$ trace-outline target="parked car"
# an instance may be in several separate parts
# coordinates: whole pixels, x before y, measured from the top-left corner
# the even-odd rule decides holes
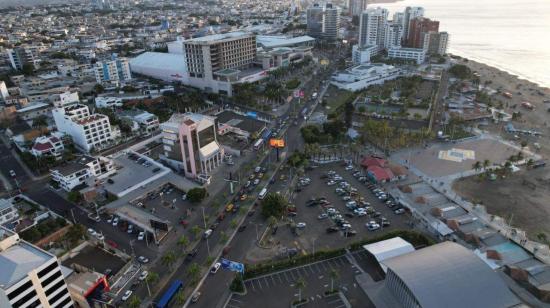
[[[380,227],[380,225],[374,221],[369,221],[371,222],[366,223],[366,226],[369,231],[374,231],[379,229]]]
[[[201,292],[197,291],[194,293],[193,294],[191,298],[191,301],[194,303],[196,303],[201,295]]]
[[[187,253],[187,254],[184,261],[187,262],[191,261],[197,254],[198,253],[198,249],[196,248],[194,249]]]
[[[145,234],[143,231],[141,232],[139,232],[138,237],[137,236],[138,241],[144,240]]]
[[[213,274],[217,273],[217,272],[221,266],[221,263],[217,262],[217,264],[216,262],[212,268],[211,267],[210,273]]]
[[[121,301],[127,301],[130,297],[132,295],[133,291],[129,290],[127,290],[123,295],[121,299],[123,300]]]
[[[334,226],[330,227],[329,226],[326,230],[327,233],[332,233],[340,231],[338,230],[340,229]]]
[[[320,214],[317,218],[320,220],[322,220],[328,218],[328,214],[324,213]]]
[[[116,216],[113,220],[112,224],[113,226],[117,226],[119,221],[119,218],[117,217]]]
[[[304,222],[300,222],[296,224],[296,227],[299,228],[304,228],[306,227],[306,223]]]
[[[405,212],[404,208],[399,208],[395,210],[394,213],[398,215],[402,214],[406,213]]]
[[[94,229],[90,228],[86,231],[90,234],[90,235],[95,237],[96,235],[97,237],[97,233]]]
[[[245,224],[244,224],[240,226],[239,225],[238,232],[242,232],[246,229],[247,225]]]
[[[138,279],[141,281],[145,280],[146,279],[148,275],[148,271],[144,270],[145,271],[142,271]]]
[[[138,259],[139,262],[143,264],[145,264],[149,262],[149,259],[143,256],[139,256]]]

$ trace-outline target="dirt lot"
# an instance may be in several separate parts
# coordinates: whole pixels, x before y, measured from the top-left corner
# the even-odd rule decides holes
[[[502,217],[508,219],[512,218],[512,225],[527,231],[530,238],[536,240],[536,233],[543,232],[550,236],[550,224],[547,223],[550,216],[550,169],[547,167],[527,171],[523,170],[516,173],[506,179],[499,179],[494,181],[486,180],[481,180],[477,177],[472,177],[459,180],[454,183],[453,188],[459,195],[471,201],[482,202],[486,207],[488,212]]]

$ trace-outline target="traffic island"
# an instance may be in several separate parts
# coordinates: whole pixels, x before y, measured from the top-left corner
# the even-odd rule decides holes
[[[300,307],[306,305],[308,303],[308,299],[303,299],[300,301],[301,300],[296,300],[292,302],[290,306],[291,308]]]

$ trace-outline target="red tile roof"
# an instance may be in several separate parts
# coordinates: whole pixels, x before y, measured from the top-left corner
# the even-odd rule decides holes
[[[390,169],[379,167],[381,166],[371,166],[367,168],[367,171],[378,181],[388,181],[395,177],[394,176]]]
[[[53,145],[49,142],[45,142],[47,143],[36,143],[33,147],[34,150],[42,152],[45,151],[52,149],[53,149]]]
[[[386,167],[387,163],[387,161],[381,158],[372,156],[368,156],[370,157],[366,157],[362,160],[361,165],[362,166],[366,168],[373,166],[384,167]]]

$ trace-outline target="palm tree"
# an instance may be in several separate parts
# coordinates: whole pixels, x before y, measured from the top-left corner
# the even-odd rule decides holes
[[[177,244],[185,250],[185,249],[189,244],[189,239],[184,235],[182,235],[178,240]]]
[[[299,294],[299,302],[302,302],[302,290],[305,288],[306,284],[305,280],[301,277],[296,281],[295,285],[298,290]]]
[[[137,296],[133,295],[134,296],[131,296],[128,302],[128,307],[133,308],[139,308],[141,304],[141,302],[139,298]]]
[[[530,158],[527,162],[527,164],[526,162],[527,167],[532,167],[534,164],[534,160]]]
[[[220,234],[220,243],[225,244],[228,240],[229,238],[227,234],[223,231],[221,231]],[[240,209],[245,209],[243,208],[242,208]]]
[[[198,277],[200,273],[200,266],[195,262],[190,265],[187,271],[187,273],[190,277],[191,281],[195,282]]]
[[[190,230],[194,237],[194,238],[198,238],[197,237],[201,231],[201,227],[197,225],[194,226],[190,229],[192,230]]]
[[[270,216],[267,221],[268,225],[271,227],[273,227],[277,222],[277,221],[276,217],[272,216]]]
[[[149,272],[149,273],[145,279],[145,281],[149,297],[151,296],[150,285],[154,285],[159,279],[160,278],[158,273],[154,272]]]
[[[176,259],[177,258],[175,253],[172,251],[168,251],[161,259],[161,263],[166,266],[170,268],[175,263]]]
[[[175,298],[176,304],[181,305],[185,304],[186,299],[185,294],[182,289],[176,293]]]
[[[334,292],[334,280],[338,279],[339,275],[337,271],[333,269],[333,270],[330,271],[329,276],[330,274],[331,284],[331,292]]]
[[[490,161],[487,159],[486,158],[483,162],[483,169],[486,170],[490,165]]]
[[[481,169],[482,164],[480,163],[482,162],[476,161],[472,166],[472,167],[476,172]]]

